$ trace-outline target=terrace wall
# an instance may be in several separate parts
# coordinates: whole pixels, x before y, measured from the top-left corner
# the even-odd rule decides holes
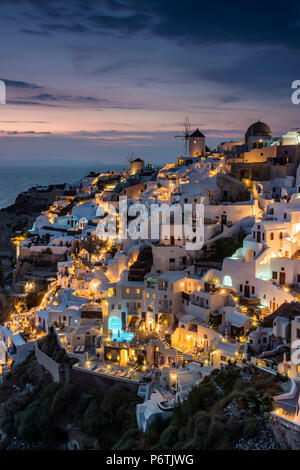
[[[290,420],[281,417],[274,414],[271,414],[270,418],[270,422],[272,430],[274,434],[282,449],[286,449],[299,450],[300,448],[300,426]]]
[[[37,343],[36,342],[35,349],[35,355],[38,363],[44,367],[51,375],[53,379],[56,383],[60,383],[60,364],[55,361],[40,350]]]
[[[101,390],[105,390],[111,387],[116,384],[121,384],[126,388],[136,393],[138,392],[139,382],[131,379],[127,379],[123,378],[110,376],[85,369],[78,367],[73,366],[72,371],[72,383],[79,386],[82,390],[88,393],[92,392],[95,389]]]

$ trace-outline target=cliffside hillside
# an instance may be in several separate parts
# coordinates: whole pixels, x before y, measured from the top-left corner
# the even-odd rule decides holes
[[[230,366],[223,370],[216,370],[199,385],[194,387],[187,400],[176,408],[173,417],[167,421],[157,421],[145,435],[137,429],[135,412],[138,399],[135,394],[127,390],[120,384],[112,387],[107,391],[96,391],[90,395],[82,392],[79,388],[71,383],[56,384],[31,355],[25,362],[8,375],[0,388],[0,432],[5,435],[0,442],[0,449],[67,449],[76,443],[76,448],[81,448],[125,450],[145,449],[152,450],[186,450],[253,449],[258,450],[279,448],[269,423],[269,414],[273,407],[272,396],[281,392],[281,377],[272,376],[252,367],[241,369]]]
[[[269,423],[269,414],[273,407],[272,397],[281,391],[280,382],[282,378],[272,376],[252,367],[246,367],[242,369],[229,366],[223,370],[216,370],[199,385],[194,387],[187,400],[176,408],[173,417],[167,421],[157,421],[144,436],[136,427],[126,432],[115,448],[116,450],[135,449],[174,450],[216,450],[253,449],[258,450],[279,448]]]
[[[31,227],[35,219],[40,213],[48,208],[51,203],[55,200],[56,196],[64,194],[64,185],[50,185],[47,190],[40,191],[36,188],[32,188],[25,192],[19,194],[14,204],[6,208],[0,210],[0,256],[3,256],[6,252],[11,255],[13,254],[13,248],[10,239],[16,231],[25,231]]]
[[[70,383],[58,384],[53,381],[48,373],[37,363],[33,353],[23,364],[8,374],[0,388],[0,449],[62,449],[71,448],[76,440],[76,448],[93,449],[112,449],[127,430],[135,427],[135,409],[137,401],[136,394],[127,390],[123,386],[118,384],[103,392],[97,391],[91,394],[83,393],[80,388]],[[42,346],[49,351],[52,341]],[[52,352],[57,355],[57,350]]]

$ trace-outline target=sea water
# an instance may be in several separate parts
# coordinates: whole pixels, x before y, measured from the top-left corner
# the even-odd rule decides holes
[[[83,177],[88,175],[90,171],[98,172],[112,170],[121,170],[123,165],[114,165],[110,166],[96,162],[82,165],[52,166],[53,167],[39,166],[38,164],[35,166],[16,165],[12,166],[7,165],[3,166],[0,163],[0,209],[8,206],[14,203],[18,194],[29,189],[37,185],[42,185],[69,183],[74,183],[78,181]]]

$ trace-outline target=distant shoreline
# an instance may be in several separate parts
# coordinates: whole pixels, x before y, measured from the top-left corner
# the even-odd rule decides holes
[[[14,164],[10,165],[1,165],[0,180],[0,210],[7,208],[14,204],[17,198],[20,194],[29,190],[37,185],[45,185],[69,183],[74,183],[82,178],[92,171],[99,172],[113,170],[118,170],[124,165],[108,164],[96,163],[92,164],[72,165],[53,166],[37,165],[33,166],[24,164],[19,166]]]

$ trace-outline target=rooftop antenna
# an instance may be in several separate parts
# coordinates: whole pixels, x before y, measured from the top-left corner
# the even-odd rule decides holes
[[[188,156],[188,144],[190,136],[191,130],[191,125],[190,120],[188,116],[187,115],[184,122],[184,126],[183,135],[178,135],[174,136],[177,138],[181,138],[183,142],[183,146],[185,155]]]

